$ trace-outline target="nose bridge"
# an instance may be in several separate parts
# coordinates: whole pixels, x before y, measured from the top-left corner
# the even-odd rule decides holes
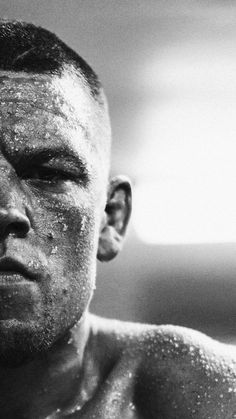
[[[19,186],[17,180],[15,175],[14,177],[13,171],[10,166],[9,164],[0,162],[0,209],[2,210],[6,210],[10,208],[14,208],[18,206],[20,203],[20,195]]]

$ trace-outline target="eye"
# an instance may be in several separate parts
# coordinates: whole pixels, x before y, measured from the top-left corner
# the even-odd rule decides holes
[[[37,166],[29,168],[28,170],[21,175],[21,178],[27,180],[32,181],[37,183],[41,183],[49,185],[57,184],[64,181],[70,180],[74,180],[74,175],[61,169],[53,167],[41,165],[42,166]]]

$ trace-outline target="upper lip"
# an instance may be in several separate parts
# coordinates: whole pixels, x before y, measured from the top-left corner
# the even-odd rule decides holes
[[[23,263],[13,258],[7,257],[3,257],[5,258],[0,259],[0,272],[15,272],[20,274],[27,278],[31,279],[35,279],[37,277],[36,273],[31,270]]]

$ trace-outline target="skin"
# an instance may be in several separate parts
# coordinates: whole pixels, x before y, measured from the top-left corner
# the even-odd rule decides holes
[[[88,313],[88,309],[95,283],[96,257],[103,261],[112,259],[120,250],[131,210],[130,186],[126,178],[118,177],[107,183],[110,130],[106,107],[95,102],[82,78],[76,78],[67,68],[61,77],[8,72],[0,73],[0,253],[0,417],[26,419],[60,418],[103,419],[201,418],[224,419],[236,417],[236,354],[234,348],[219,343],[197,332],[172,326],[161,327],[126,323],[102,319]]]

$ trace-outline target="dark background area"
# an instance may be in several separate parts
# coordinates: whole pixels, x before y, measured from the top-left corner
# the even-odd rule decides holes
[[[88,61],[100,76],[108,97],[113,130],[112,174],[125,173],[133,180],[134,193],[140,181],[158,181],[162,169],[169,166],[168,154],[174,162],[176,156],[171,154],[173,143],[177,150],[176,159],[180,158],[178,152],[183,146],[188,164],[180,163],[186,175],[196,161],[200,171],[201,159],[195,151],[196,144],[200,144],[203,150],[201,155],[212,156],[212,163],[218,175],[223,173],[221,152],[215,152],[230,146],[230,163],[224,156],[224,167],[231,165],[230,180],[234,177],[234,145],[236,129],[234,125],[236,97],[236,4],[232,1],[85,0],[0,0],[0,13],[2,17],[21,19],[39,24],[55,32]],[[193,243],[162,243],[161,237],[155,244],[146,243],[138,236],[135,225],[131,223],[127,240],[123,251],[119,257],[111,263],[98,266],[97,288],[92,305],[92,311],[105,316],[144,322],[177,324],[195,328],[226,341],[236,342],[236,243],[221,242],[221,236],[212,243]],[[236,207],[232,211],[232,229],[236,229]],[[175,125],[181,108],[181,123]],[[209,157],[204,166],[211,171]],[[147,220],[144,215],[142,223],[144,227]],[[186,154],[187,143],[191,154]],[[216,216],[219,209],[216,205],[214,209]],[[160,195],[160,206],[164,205]],[[235,193],[231,187],[231,196]],[[162,116],[159,124],[158,115]],[[177,173],[173,168],[173,176]],[[171,210],[175,213],[175,205]],[[231,139],[228,145],[227,138]],[[155,223],[158,227],[158,218]]]

